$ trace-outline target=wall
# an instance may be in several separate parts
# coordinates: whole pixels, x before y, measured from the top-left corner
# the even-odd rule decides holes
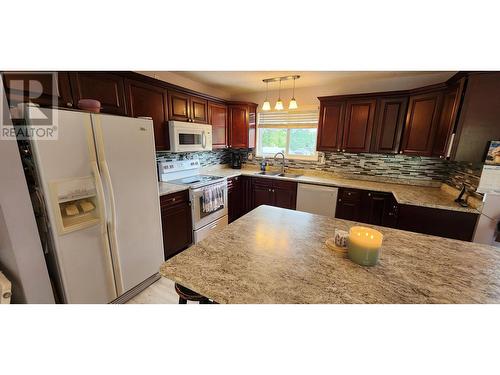
[[[230,98],[230,94],[227,92],[199,82],[190,79],[182,76],[174,72],[164,71],[136,71],[138,73],[176,85],[192,90],[209,95],[228,100]]]
[[[411,89],[433,84],[443,82],[454,74],[454,72],[430,72],[426,74],[415,76],[409,75],[405,75],[405,72],[394,72],[394,77],[387,77],[387,75],[374,76],[373,72],[342,72],[346,73],[334,81],[329,82],[324,85],[299,88],[295,89],[295,96],[300,108],[320,107],[318,97],[323,96],[351,94],[403,90]],[[232,100],[240,100],[253,102],[259,104],[259,110],[266,97],[265,87],[263,85],[263,90],[258,92],[236,94],[231,97]],[[290,86],[292,81],[284,81],[282,84],[281,97],[286,107],[292,95],[292,90]],[[273,107],[278,97],[278,89],[270,86],[270,91],[268,97]]]
[[[46,265],[25,177],[16,140],[0,140],[0,268],[11,281],[12,285],[12,303],[54,303],[54,299]],[[8,108],[3,89],[3,84],[0,76],[0,120],[3,121],[2,108]],[[4,126],[11,126],[11,124],[4,124]]]

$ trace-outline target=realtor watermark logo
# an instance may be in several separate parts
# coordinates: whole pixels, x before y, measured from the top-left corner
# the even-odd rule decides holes
[[[9,103],[7,109],[5,99],[0,102],[1,107],[2,119],[0,130],[0,140],[58,140],[58,123],[57,112],[46,108],[42,108],[34,102],[43,100],[43,104],[49,107],[56,107],[58,104],[57,99],[58,95],[57,73],[47,72],[12,73],[6,72],[3,77],[6,88],[5,93]]]

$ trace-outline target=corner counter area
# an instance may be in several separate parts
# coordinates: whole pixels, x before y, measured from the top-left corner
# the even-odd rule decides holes
[[[185,286],[219,303],[500,303],[500,252],[495,247],[464,242],[381,227],[374,227],[384,235],[379,264],[373,267],[363,267],[355,264],[344,256],[329,249],[325,244],[326,239],[333,236],[335,229],[347,230],[357,223],[268,206],[260,206],[221,231],[193,246],[164,263],[160,270],[161,275]]]

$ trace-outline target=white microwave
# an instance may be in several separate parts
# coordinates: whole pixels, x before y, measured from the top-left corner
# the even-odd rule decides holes
[[[170,152],[183,152],[206,151],[212,151],[212,126],[210,125],[176,121],[169,121],[168,124],[169,128],[170,146]]]

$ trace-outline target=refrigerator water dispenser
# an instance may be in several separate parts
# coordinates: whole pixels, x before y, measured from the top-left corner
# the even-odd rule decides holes
[[[54,203],[54,212],[57,220],[59,233],[63,234],[82,229],[100,223],[97,194],[94,179],[90,176],[80,178],[60,180],[50,183],[52,199]]]

